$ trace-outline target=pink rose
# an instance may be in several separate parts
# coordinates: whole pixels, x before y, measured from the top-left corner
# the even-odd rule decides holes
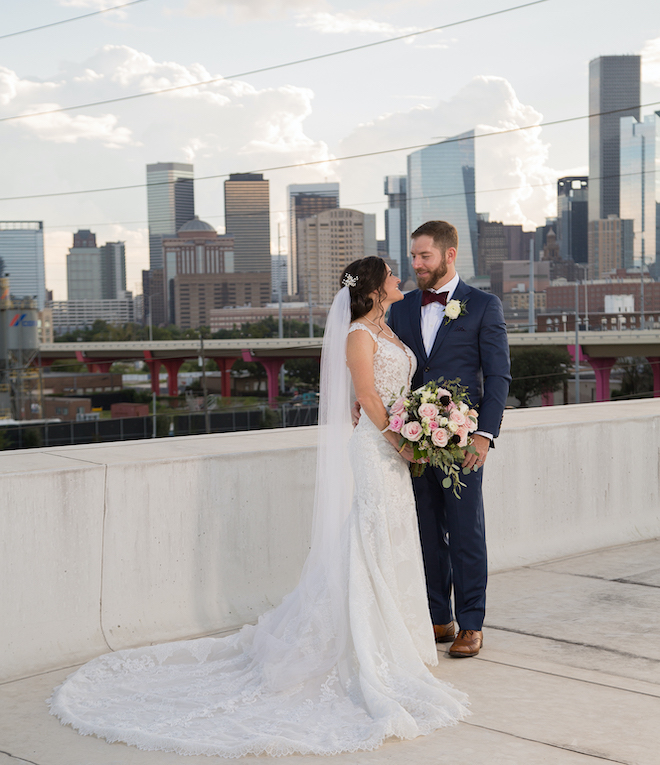
[[[437,406],[433,404],[429,403],[425,403],[420,406],[418,410],[420,417],[424,418],[428,417],[428,418],[432,419],[436,417],[439,411]]]
[[[438,422],[434,419],[430,419],[428,423],[429,428],[432,432],[438,428],[439,426]]]
[[[420,423],[415,421],[406,423],[401,429],[401,433],[408,441],[415,442],[419,440],[423,434],[423,429]]]
[[[478,416],[477,412],[473,409],[470,409],[467,414],[467,420],[466,420],[468,427],[470,433],[474,432],[477,428]]]
[[[403,426],[404,422],[403,418],[397,414],[390,416],[388,429],[396,433],[400,433]]]
[[[391,414],[400,415],[404,412],[405,408],[405,397],[400,397],[391,405],[390,410]]]
[[[460,412],[459,408],[454,408],[449,415],[449,419],[459,425],[459,427],[465,425],[466,421],[466,418],[464,414]]]
[[[468,439],[469,431],[467,425],[463,425],[458,428],[457,435],[459,435],[461,440],[459,442],[458,447],[463,448],[468,445]]]
[[[442,397],[447,396],[451,399],[451,392],[443,388],[439,388],[436,393],[436,395],[438,399]]]
[[[443,448],[447,445],[449,438],[447,431],[443,428],[439,428],[434,430],[431,437],[432,443],[437,447]]]
[[[453,401],[450,401],[445,408],[446,412],[450,412],[456,410],[457,407],[456,406]]]

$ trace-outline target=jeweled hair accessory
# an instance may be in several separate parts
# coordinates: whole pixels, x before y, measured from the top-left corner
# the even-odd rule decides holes
[[[348,287],[355,287],[358,281],[358,275],[353,275],[346,273],[342,281],[342,285]]]

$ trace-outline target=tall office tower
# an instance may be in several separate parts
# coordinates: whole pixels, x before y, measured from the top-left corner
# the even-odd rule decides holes
[[[288,259],[286,255],[273,255],[271,258],[271,302],[278,302],[281,294],[283,299],[287,294],[288,288]]]
[[[4,264],[1,275],[9,273],[11,294],[18,298],[35,297],[40,311],[44,308],[46,297],[43,234],[43,221],[0,221],[0,258]]]
[[[408,235],[406,222],[407,202],[407,176],[386,176],[384,180],[384,192],[388,199],[388,207],[385,211],[385,237],[387,253],[387,257],[395,261],[398,265],[398,273],[403,285],[411,276]]]
[[[634,219],[634,254],[635,264],[653,265],[658,255],[657,222],[658,201],[660,201],[660,111],[647,116],[641,122],[632,117],[624,117],[620,119],[621,139],[620,166],[621,179],[620,188],[620,198],[621,218]]]
[[[271,264],[269,198],[269,181],[263,179],[263,174],[232,174],[224,184],[225,206],[225,233],[234,237],[234,264],[236,272],[257,272],[270,274]]]
[[[588,262],[588,178],[583,176],[577,177],[566,177],[558,179],[557,188],[557,237],[559,244],[559,253],[562,260],[584,263]]]
[[[339,207],[339,183],[319,183],[317,184],[292,184],[287,187],[287,194],[289,202],[289,256],[287,266],[288,293],[292,296],[299,294],[301,289],[299,281],[299,259],[297,245],[297,229],[298,221],[329,209],[335,209]]]
[[[619,56],[604,56],[592,60],[589,65],[589,112],[590,116],[589,123],[589,163],[588,210],[589,220],[608,219],[610,215],[620,216],[619,176],[620,172],[620,117],[631,116],[639,121],[641,96],[640,81],[641,57],[637,55]]]
[[[176,237],[163,238],[164,266],[163,273],[164,305],[165,319],[167,323],[186,327],[191,325],[179,323],[179,310],[176,297],[178,278],[190,275],[209,275],[234,273],[234,239],[228,235],[219,236],[213,227],[196,216],[181,227]],[[214,295],[214,301],[209,307],[223,307],[217,303],[220,299],[220,295]]]
[[[477,265],[477,223],[475,205],[475,172],[474,131],[470,130],[453,138],[417,151],[408,156],[407,198],[407,240],[414,230],[423,223],[430,220],[444,220],[453,224],[459,233],[459,245],[456,267],[463,280],[475,276]]]
[[[377,255],[376,232],[376,216],[349,209],[338,208],[325,211],[311,217],[300,219],[297,230],[301,292],[301,297],[314,305],[329,306],[340,287],[340,278],[345,267],[353,261],[360,258]]]
[[[599,279],[607,274],[620,269],[630,269],[633,265],[633,251],[634,221],[630,219],[621,219],[617,216],[612,215],[608,218],[589,222],[589,274],[592,279]]]
[[[125,242],[109,242],[100,247],[101,257],[101,290],[103,299],[124,299],[126,290],[126,277],[125,246]]]
[[[90,230],[80,230],[74,234],[73,244],[67,255],[67,294],[68,300],[102,300],[102,282],[101,251],[96,245],[96,236]]]
[[[163,268],[162,241],[163,236],[175,236],[183,224],[194,217],[194,180],[193,165],[184,163],[172,162],[168,163],[147,164],[147,190],[149,233],[150,269]]]
[[[504,228],[504,224],[500,222],[489,221],[488,214],[478,214],[478,265],[477,274],[481,276],[490,276],[492,266],[496,263],[510,260],[508,243]]]

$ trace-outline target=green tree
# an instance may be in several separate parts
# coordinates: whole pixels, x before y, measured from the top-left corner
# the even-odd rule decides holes
[[[510,388],[510,394],[519,400],[521,407],[527,407],[530,399],[536,396],[553,392],[560,389],[569,377],[568,366],[572,363],[571,358],[567,351],[561,348],[531,348],[513,351],[511,357],[511,366],[512,382]]]
[[[285,375],[289,386],[303,386],[318,390],[319,384],[320,372],[319,359],[315,358],[292,358],[285,361]]]
[[[629,357],[620,359],[615,369],[622,370],[621,385],[620,389],[612,390],[611,394],[612,398],[631,398],[644,397],[653,391],[653,372],[649,363],[645,358],[639,357]]]

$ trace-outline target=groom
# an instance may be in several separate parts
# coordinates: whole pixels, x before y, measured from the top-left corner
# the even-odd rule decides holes
[[[414,389],[441,377],[448,381],[460,378],[460,384],[467,387],[469,399],[478,412],[478,430],[472,435],[477,454],[467,454],[463,466],[473,471],[460,477],[465,485],[458,500],[450,489],[442,488],[443,470],[429,466],[421,477],[413,479],[431,614],[437,642],[453,642],[448,654],[457,657],[476,656],[483,644],[482,627],[485,612],[487,565],[482,487],[482,469],[494,438],[498,435],[511,378],[507,338],[501,302],[497,297],[469,286],[459,279],[455,266],[458,244],[456,227],[444,221],[429,221],[412,233],[412,263],[419,289],[406,294],[405,300],[392,304],[388,323],[400,339],[415,352],[418,365],[412,385]],[[450,597],[453,585],[455,614],[459,629],[456,635]],[[445,307],[452,299],[459,302],[452,304],[445,313]]]

